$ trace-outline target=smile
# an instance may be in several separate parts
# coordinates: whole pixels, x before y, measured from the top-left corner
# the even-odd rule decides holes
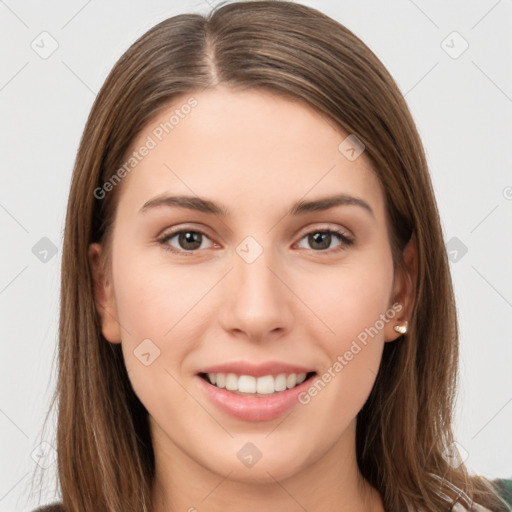
[[[289,373],[291,374],[282,373],[278,375],[268,375],[260,377],[256,377],[251,375],[237,375],[234,373],[214,373],[200,374],[201,377],[205,379],[211,384],[221,389],[225,389],[239,395],[262,396],[267,396],[293,388],[299,385],[316,372],[309,373]]]
[[[299,404],[298,396],[310,386],[317,373],[313,372],[289,373],[291,374],[282,373],[275,375],[265,375],[258,377],[252,375],[216,372],[195,374],[195,382],[207,399],[211,403],[221,412],[239,420],[254,422],[269,421],[280,417],[291,410]]]

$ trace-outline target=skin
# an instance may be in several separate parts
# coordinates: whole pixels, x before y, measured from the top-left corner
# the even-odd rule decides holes
[[[380,496],[362,477],[356,464],[355,441],[356,414],[363,406],[374,384],[385,342],[393,342],[400,335],[392,328],[408,318],[413,292],[411,271],[394,272],[382,188],[365,154],[350,162],[337,148],[347,135],[309,107],[268,93],[219,87],[193,95],[199,103],[122,181],[114,226],[110,268],[105,268],[103,247],[92,243],[89,255],[95,278],[95,293],[105,339],[112,343],[121,343],[132,387],[148,411],[156,461],[156,475],[153,498],[157,512],[194,510],[226,511],[384,511]],[[404,308],[306,405],[296,405],[290,414],[271,421],[249,422],[230,417],[216,408],[195,383],[198,368],[240,359],[257,362],[275,359],[314,368],[320,375],[350,348],[352,341],[398,301]],[[139,212],[147,201],[162,194],[199,196],[223,204],[231,213],[228,218],[166,205]],[[297,216],[285,215],[295,201],[316,199],[342,192],[368,202],[374,214],[357,205],[345,205]],[[204,231],[200,248],[187,251],[177,236],[160,244],[156,239],[177,228]],[[189,94],[152,120],[132,144],[132,151],[140,147],[158,124],[166,120],[174,109],[185,103]],[[249,264],[235,250],[248,235],[255,239],[264,252]],[[148,337],[160,349],[160,355],[146,367],[133,352]],[[355,241],[350,246],[334,236],[323,246],[306,235],[336,228]],[[236,453],[249,441],[263,454],[251,469],[240,462]],[[410,269],[416,253],[411,241],[404,254]],[[173,246],[180,254],[165,250],[165,244]]]

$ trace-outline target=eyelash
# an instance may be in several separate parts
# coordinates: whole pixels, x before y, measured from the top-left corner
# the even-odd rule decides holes
[[[337,236],[342,243],[342,244],[333,249],[321,250],[317,250],[311,249],[311,251],[318,253],[328,253],[330,254],[345,250],[350,246],[354,244],[354,239],[346,235],[343,231],[332,228],[327,228],[325,229],[318,229],[308,232],[301,237],[299,241],[301,241],[309,235],[318,233],[329,234]],[[199,229],[192,229],[182,228],[165,234],[156,241],[166,250],[176,254],[187,256],[192,256],[200,250],[198,249],[189,251],[176,249],[169,244],[168,241],[178,235],[187,232],[200,234],[209,239],[208,235]]]

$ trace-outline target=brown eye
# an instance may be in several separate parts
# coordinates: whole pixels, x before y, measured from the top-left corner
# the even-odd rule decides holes
[[[177,239],[181,249],[182,248],[185,250],[193,250],[197,249],[201,246],[202,238],[202,234],[197,232],[185,231],[179,233]]]
[[[313,231],[304,236],[301,240],[306,239],[309,247],[318,252],[326,252],[329,248],[334,251],[343,249],[347,246],[353,244],[353,240],[351,239],[343,233],[332,229],[328,229],[324,230],[319,230]],[[331,247],[332,242],[337,240],[340,242],[336,247],[332,248]]]
[[[319,233],[309,234],[308,237],[308,242],[313,248],[323,250],[328,249],[331,244],[332,238],[332,234],[325,232],[322,233],[318,232]]]
[[[205,234],[200,231],[194,230],[180,230],[167,234],[161,239],[159,241],[165,249],[178,253],[195,252],[202,247],[204,240],[210,240]],[[174,243],[172,239],[176,239]]]

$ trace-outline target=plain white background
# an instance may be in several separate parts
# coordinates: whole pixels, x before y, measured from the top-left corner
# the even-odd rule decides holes
[[[490,477],[512,477],[512,346],[511,342],[512,294],[512,182],[510,145],[512,140],[511,0],[445,1],[399,0],[392,2],[350,0],[337,2],[319,1],[302,2],[328,14],[351,29],[377,54],[397,81],[408,102],[424,142],[441,213],[458,303],[461,340],[460,390],[457,405],[456,435],[459,449],[471,471]],[[42,431],[43,421],[55,383],[55,362],[58,322],[60,260],[65,210],[74,159],[86,118],[96,94],[113,64],[134,40],[156,23],[181,12],[208,13],[214,2],[203,1],[64,1],[44,2],[0,0],[0,106],[1,110],[0,197],[1,254],[0,295],[2,340],[0,414],[1,447],[0,512],[22,511],[59,498],[55,493],[54,430]],[[29,497],[32,475],[39,464],[49,485],[42,498]]]

